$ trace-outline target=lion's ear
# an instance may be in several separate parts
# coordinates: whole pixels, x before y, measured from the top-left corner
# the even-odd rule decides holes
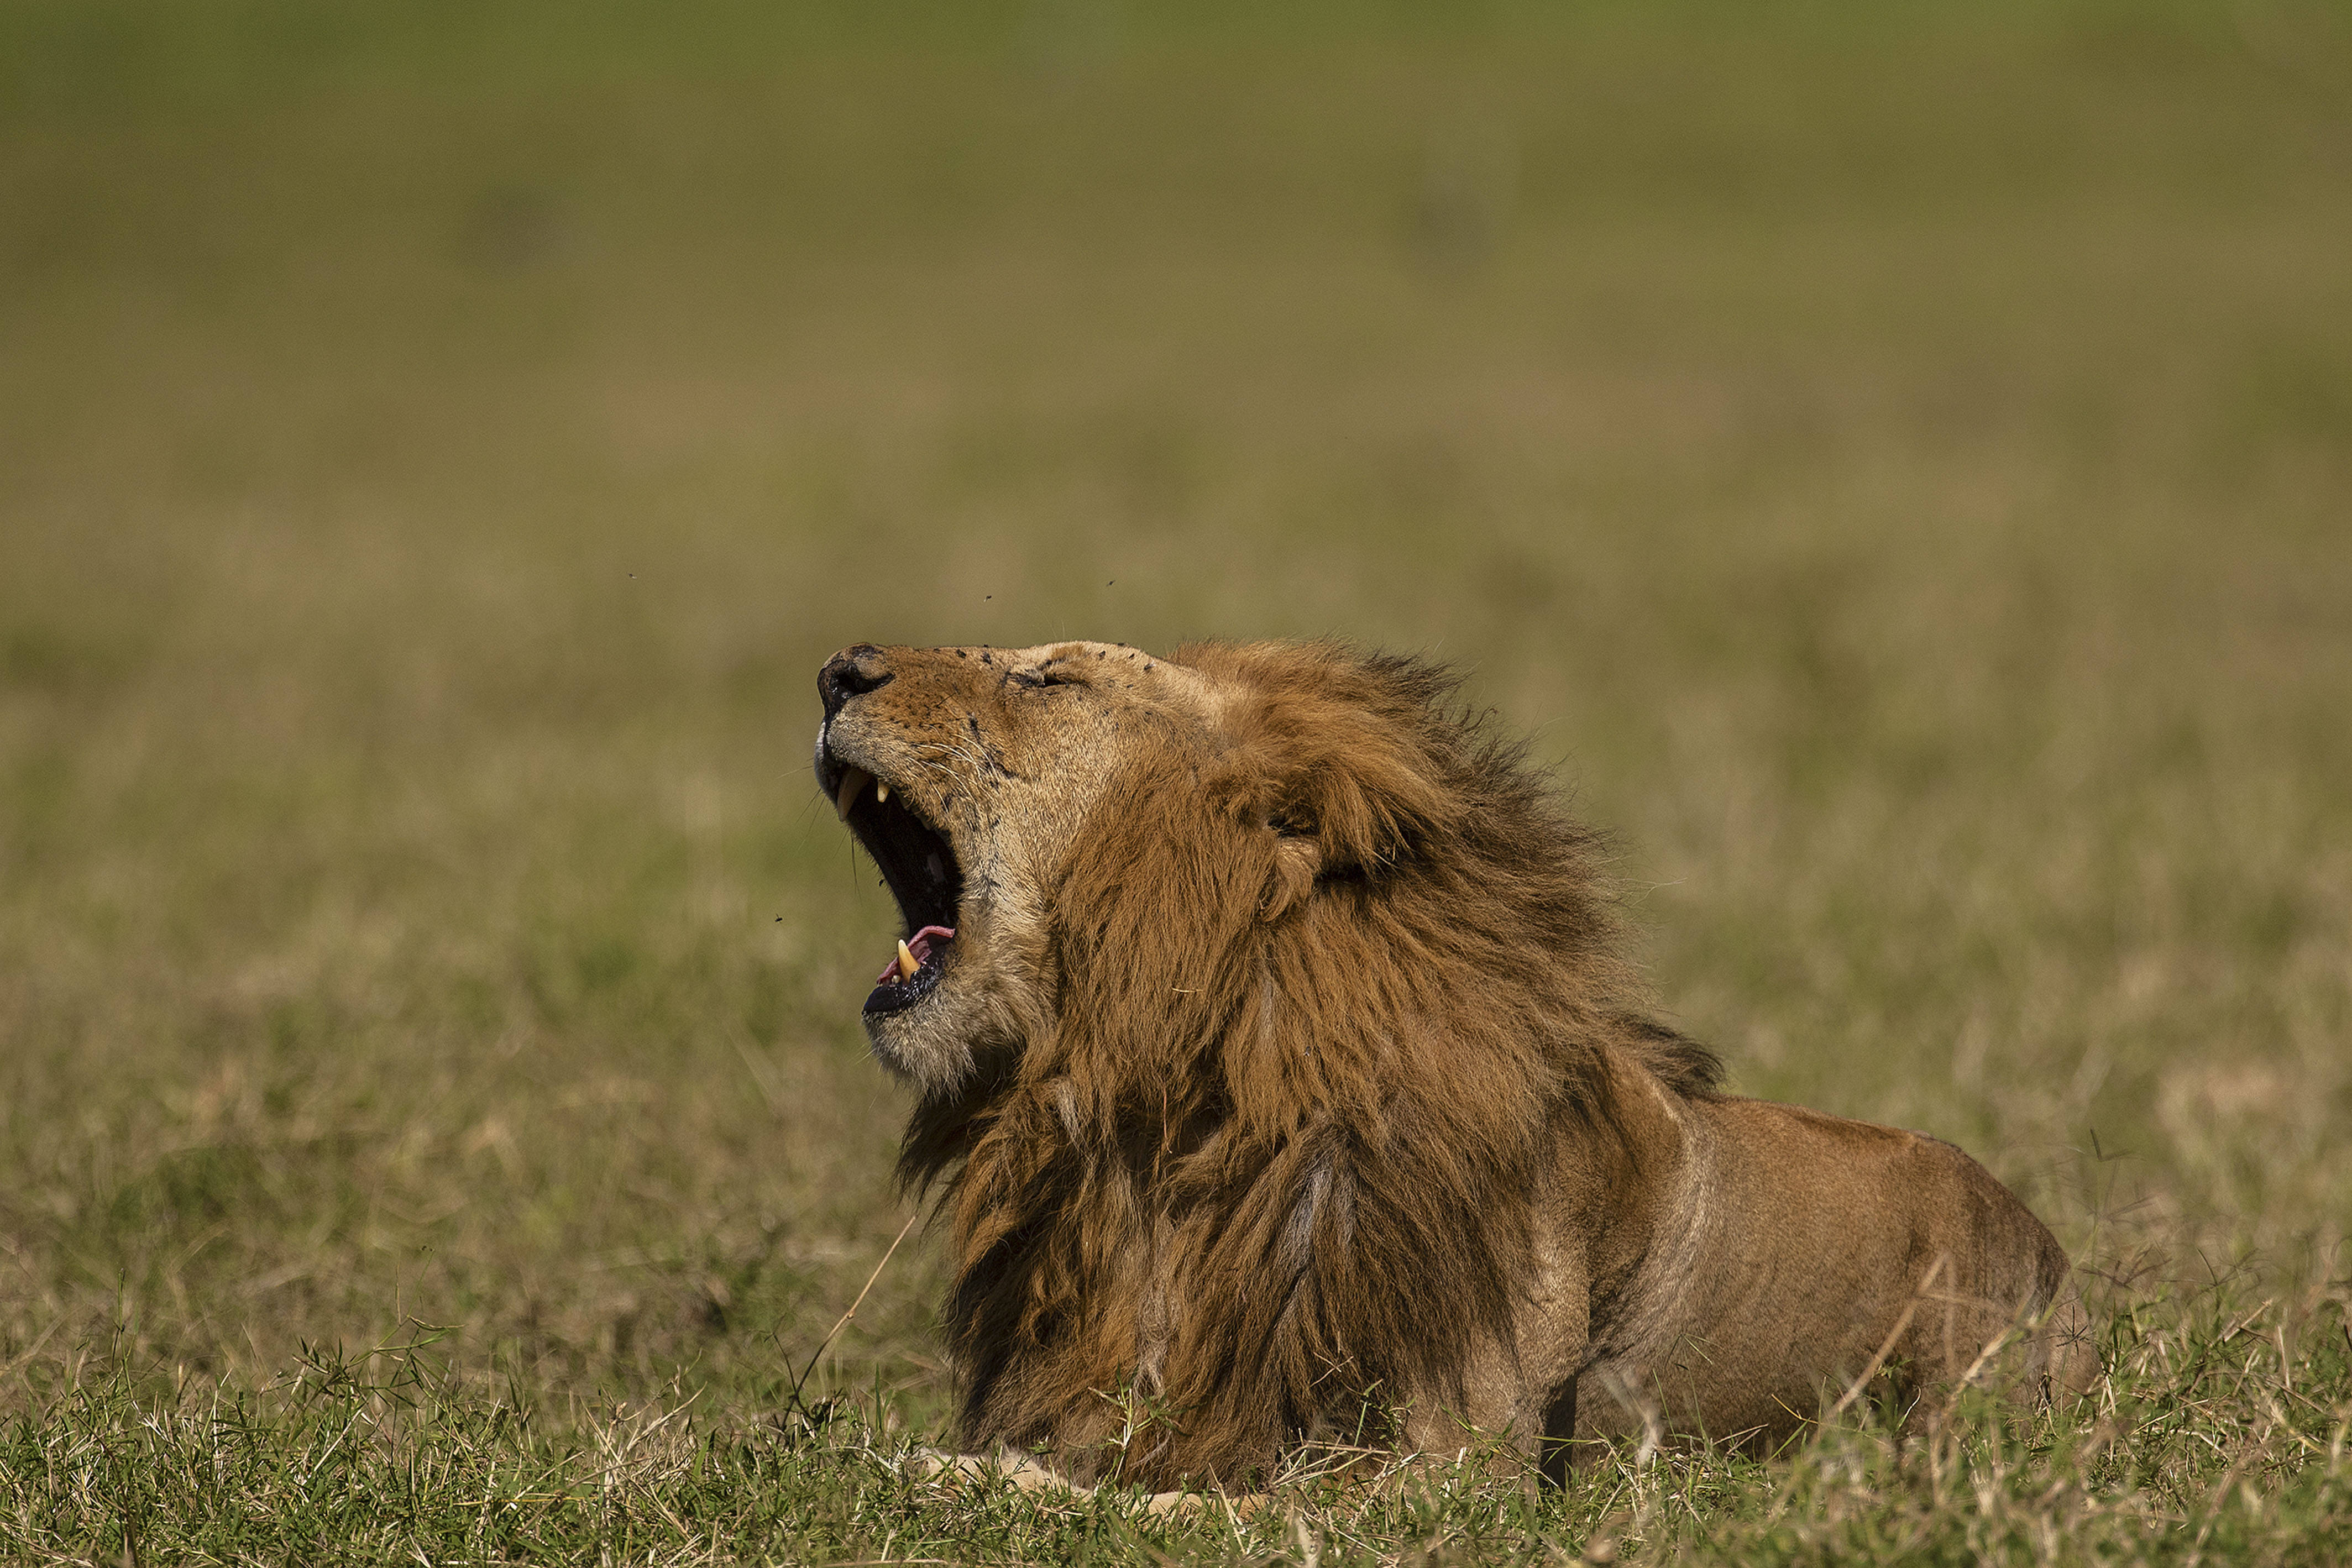
[[[1357,870],[1374,872],[1409,854],[1415,844],[1451,821],[1459,809],[1441,780],[1439,768],[1416,735],[1394,716],[1345,705],[1293,701],[1275,707],[1252,744],[1256,809],[1287,845],[1312,846],[1308,883],[1318,874]],[[1296,857],[1311,852],[1303,848],[1285,852]]]
[[[1289,907],[1322,874],[1380,872],[1457,824],[1464,807],[1447,782],[1446,747],[1458,728],[1436,710],[1451,685],[1444,673],[1394,659],[1359,660],[1328,644],[1265,644],[1196,652],[1194,664],[1246,693],[1227,704],[1220,716],[1226,747],[1217,787],[1239,816],[1282,835],[1284,843],[1314,846],[1283,851],[1283,867],[1270,880],[1267,904]]]
[[[1318,839],[1285,833],[1277,842],[1266,890],[1261,904],[1261,916],[1269,923],[1306,901],[1323,865],[1322,849]]]
[[[1416,843],[1451,820],[1457,809],[1414,737],[1382,715],[1343,711],[1326,715],[1311,728],[1312,744],[1301,758],[1305,765],[1288,771],[1276,805],[1276,815],[1318,839],[1324,868],[1376,870],[1408,854]]]

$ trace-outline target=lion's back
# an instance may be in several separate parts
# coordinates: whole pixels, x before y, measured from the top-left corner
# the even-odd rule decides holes
[[[2097,1370],[2067,1256],[2049,1229],[1977,1160],[1937,1138],[1769,1102],[1727,1098],[1691,1106],[1703,1140],[1707,1267],[1686,1285],[1682,1338],[1657,1371],[1716,1431],[1754,1420],[1777,1428],[1881,1368],[1893,1368],[1914,1388],[2016,1379],[2080,1390]]]

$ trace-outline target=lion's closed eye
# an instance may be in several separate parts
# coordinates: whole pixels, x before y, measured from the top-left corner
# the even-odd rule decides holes
[[[1007,683],[1026,689],[1082,685],[1086,683],[1051,666],[1025,670],[1009,670],[1004,677]]]

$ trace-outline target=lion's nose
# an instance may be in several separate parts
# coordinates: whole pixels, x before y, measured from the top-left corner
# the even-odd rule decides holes
[[[825,717],[829,720],[851,697],[877,689],[891,681],[895,675],[883,665],[881,649],[870,644],[858,644],[844,650],[826,662],[818,674],[817,685]]]

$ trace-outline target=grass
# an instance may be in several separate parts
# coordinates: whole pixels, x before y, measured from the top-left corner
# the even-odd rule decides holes
[[[26,1561],[1130,1559],[2327,1562],[2352,1552],[2345,1224],[2352,1177],[2352,20],[2335,5],[1818,8],[1766,21],[1706,6],[1466,12],[703,9],[695,26],[638,10],[25,4],[0,12],[0,1556]],[[792,1388],[908,1217],[887,1180],[902,1095],[865,1056],[855,1014],[892,918],[809,781],[815,665],[842,643],[1332,633],[1454,658],[1605,824],[1666,1006],[1729,1059],[1735,1087],[1951,1137],[2021,1190],[2084,1262],[2111,1364],[2097,1409],[2057,1419],[1977,1409],[1901,1449],[1866,1422],[1770,1464],[1629,1452],[1558,1497],[1474,1478],[1363,1505],[1312,1490],[1260,1521],[1138,1519],[1130,1502],[941,1494],[888,1462],[942,1420],[950,1385],[929,1325],[940,1264],[919,1229],[793,1399]]]

